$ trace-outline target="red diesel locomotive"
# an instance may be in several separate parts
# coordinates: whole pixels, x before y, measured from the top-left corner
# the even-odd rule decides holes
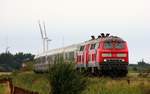
[[[86,42],[82,44],[81,44],[80,48],[77,52],[77,60],[76,62],[77,68],[81,70],[87,68],[87,70],[93,73],[108,74],[113,75],[118,74],[116,75],[121,75],[125,76],[127,73],[127,68],[129,60],[128,59],[128,50],[127,43],[122,39],[118,37],[114,36],[109,36],[109,34],[103,35],[105,34],[101,34],[101,36],[99,36],[96,40],[94,36],[92,36],[92,40]]]
[[[51,65],[55,60],[56,58],[63,57],[66,62],[70,62],[71,61],[75,62],[76,68],[77,70],[81,71],[85,71],[89,73],[92,73],[100,75],[103,74],[113,75],[126,76],[126,75],[128,71],[128,61],[129,63],[128,54],[128,49],[126,41],[125,41],[119,37],[115,36],[109,36],[109,34],[106,34],[106,36],[103,32],[98,38],[93,37],[95,36],[91,36],[92,38],[91,40],[78,44],[76,44],[69,46],[57,49],[52,50],[47,52],[48,53],[43,53],[36,56],[35,59],[36,59],[38,63],[36,64],[35,65],[35,71],[44,71],[48,70],[48,66],[49,62]],[[47,54],[48,62],[47,64],[45,61],[45,57]]]

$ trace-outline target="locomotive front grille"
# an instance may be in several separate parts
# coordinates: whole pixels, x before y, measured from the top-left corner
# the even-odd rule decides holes
[[[101,65],[100,63],[100,67],[104,70],[117,69],[123,69],[123,70],[127,69],[128,63],[123,61],[122,59],[106,59],[108,60],[104,60],[104,61]]]
[[[111,63],[116,62],[124,62],[124,59],[104,59],[104,62],[111,62],[109,63],[113,62]]]
[[[122,62],[122,60],[121,59],[117,60],[113,60],[109,59],[111,60],[106,60],[106,62]]]

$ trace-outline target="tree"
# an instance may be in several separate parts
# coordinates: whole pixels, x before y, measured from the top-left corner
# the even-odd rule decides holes
[[[20,53],[17,53],[13,56],[15,57],[15,61],[16,61],[20,63],[26,62],[29,61],[33,61],[34,57],[35,56],[29,53],[24,54],[23,52],[18,52]]]
[[[142,61],[139,61],[138,64],[140,66],[146,65],[146,63],[143,58]]]
[[[5,52],[7,53],[1,53],[0,56],[0,71],[8,71],[19,70],[21,67],[22,63],[30,61],[33,61],[34,57],[34,55],[27,53],[24,54],[23,52],[17,53],[14,55],[9,52]]]
[[[4,53],[0,54],[0,66],[4,69],[1,71],[12,71],[14,69],[19,69],[21,65],[22,64],[20,64],[14,60],[14,56],[10,53]]]

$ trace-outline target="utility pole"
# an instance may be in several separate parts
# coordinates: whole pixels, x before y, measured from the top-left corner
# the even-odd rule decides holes
[[[7,46],[6,49],[6,53],[9,53],[9,48],[11,48]]]
[[[62,41],[63,53],[63,57],[62,57],[65,61],[65,53],[64,42],[64,36],[62,37]]]

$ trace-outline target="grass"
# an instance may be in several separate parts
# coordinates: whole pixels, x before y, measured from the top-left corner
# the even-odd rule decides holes
[[[35,74],[31,72],[26,72],[24,73],[16,73],[12,75],[13,80],[13,84],[16,86],[23,88],[27,90],[38,92],[41,94],[49,94],[49,90],[50,86],[49,88],[49,83],[45,76],[45,74]]]
[[[6,84],[0,84],[0,94],[7,94],[7,90],[6,92],[7,89],[5,85]]]
[[[0,84],[0,94],[4,94],[5,88],[3,84]]]
[[[100,78],[102,79],[96,78],[90,78],[89,81],[90,79],[90,83],[88,87],[84,92],[83,94],[142,94],[146,94],[144,90],[144,93],[142,92],[143,90],[142,91],[141,86],[144,86],[145,90],[147,88],[149,91],[150,89],[150,84],[148,85],[149,84],[145,85],[145,84],[142,85],[140,84],[144,82],[136,81],[131,81],[129,85],[127,81],[128,80],[122,80],[124,79],[119,80],[115,80],[108,78]]]
[[[149,94],[150,90],[150,79],[148,78],[144,78],[130,77],[130,83],[129,85],[126,79],[128,78],[122,78],[118,80],[116,80],[109,78],[105,77],[99,78],[96,77],[92,78],[87,77],[88,83],[88,87],[84,90],[82,94]],[[29,90],[37,91],[41,94],[48,94],[49,89],[48,82],[44,76],[45,75],[39,74],[28,73],[26,74],[17,74],[19,75],[15,76],[14,83],[19,86],[20,86]]]
[[[86,89],[81,93],[84,94],[149,94],[150,90],[150,78],[145,78],[137,75],[137,74],[132,73],[130,74],[129,72],[129,76],[124,78],[114,79],[106,77],[100,77],[102,78],[94,77],[85,77],[88,81],[88,85]],[[11,75],[13,79],[13,83],[17,86],[24,88],[28,90],[40,92],[38,93],[42,94],[49,94],[49,92],[50,88],[49,83],[46,77],[47,77],[47,74],[36,74],[32,72],[26,72],[22,73],[14,73]],[[2,93],[5,91],[3,85],[0,85],[0,94],[4,94],[6,93]],[[130,79],[130,83],[129,84],[127,79]]]
[[[0,72],[0,76],[5,75],[10,75],[12,73],[10,72]]]

